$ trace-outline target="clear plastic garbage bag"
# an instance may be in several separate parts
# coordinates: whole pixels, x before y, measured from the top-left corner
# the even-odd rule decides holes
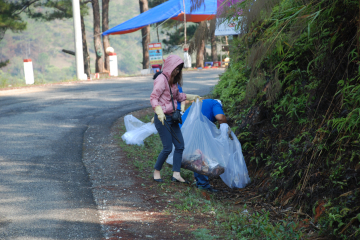
[[[232,188],[234,187],[241,188],[245,187],[250,181],[246,165],[242,154],[241,145],[234,133],[231,133],[233,140],[229,139],[227,132],[228,128],[228,124],[221,124],[220,130],[205,116],[201,113],[202,103],[198,100],[193,103],[185,122],[182,126],[181,130],[185,144],[185,149],[183,153],[182,163],[182,167],[198,173],[212,177],[220,176],[226,185]],[[167,163],[172,164],[173,160],[174,147],[172,152],[167,159]]]
[[[242,151],[241,145],[235,134],[231,131],[232,141],[228,136],[228,124],[220,124],[221,137],[222,136],[220,140],[224,147],[223,150],[224,154],[228,152],[228,156],[226,159],[226,165],[224,174],[220,175],[223,182],[231,188],[235,187],[238,188],[242,188],[246,186],[250,181],[245,161],[243,156]]]
[[[132,115],[126,115],[124,118],[125,127],[127,132],[137,129],[146,124],[144,123]]]
[[[125,144],[138,145],[143,145],[146,138],[152,134],[156,134],[158,133],[156,129],[154,124],[148,123],[144,123],[135,117],[131,115],[126,115],[124,118],[125,127],[127,132],[122,135],[121,139],[127,143]]]

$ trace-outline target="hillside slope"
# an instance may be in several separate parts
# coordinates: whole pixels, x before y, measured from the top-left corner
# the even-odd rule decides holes
[[[270,1],[273,5],[268,5],[263,1],[246,1],[236,6],[254,15],[244,15],[247,26],[251,26],[240,38],[233,41],[231,48],[231,64],[214,90],[214,95],[223,101],[226,112],[231,118],[231,125],[242,144],[244,154],[253,182],[248,186],[261,194],[263,200],[281,208],[292,207],[311,222],[314,230],[331,238],[358,239],[360,222],[360,94],[359,62],[360,58],[359,27],[359,1],[326,0],[304,1]],[[264,13],[266,7],[270,9],[269,14]]]

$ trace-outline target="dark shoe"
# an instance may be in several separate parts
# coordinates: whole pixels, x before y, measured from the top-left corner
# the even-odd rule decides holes
[[[163,183],[165,181],[162,179],[152,179],[157,182]]]
[[[211,187],[206,189],[208,192],[215,193],[219,192],[219,190],[214,189]]]
[[[207,192],[215,193],[220,192],[218,190],[211,188],[213,187],[206,188],[198,187],[199,189],[209,191]]]
[[[184,181],[186,182],[182,182],[173,177],[171,177],[171,181],[174,182],[178,182],[188,184],[189,184],[191,183],[186,180]]]

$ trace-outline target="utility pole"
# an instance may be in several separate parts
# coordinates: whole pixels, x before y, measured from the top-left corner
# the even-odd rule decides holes
[[[185,0],[183,0],[184,10],[184,31],[185,45],[186,47],[187,41],[187,31],[186,27],[187,29],[186,22],[186,13]]]
[[[77,78],[80,80],[86,80],[87,76],[84,72],[83,50],[82,41],[81,25],[80,10],[80,0],[72,0],[73,12],[74,30],[75,48],[76,68]]]
[[[187,40],[187,32],[186,15],[186,11],[185,0],[183,0],[184,12],[184,49],[183,47],[184,53],[184,67],[186,68],[191,67],[191,59],[188,53],[189,45],[188,47]]]

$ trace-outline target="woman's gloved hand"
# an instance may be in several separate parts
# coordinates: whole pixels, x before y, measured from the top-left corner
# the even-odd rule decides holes
[[[181,102],[181,112],[184,113],[185,111],[185,101]]]
[[[201,102],[202,98],[198,95],[188,94],[186,94],[186,100],[192,101],[196,99],[199,99]]]
[[[163,112],[163,111],[160,105],[156,106],[154,110],[157,115],[157,116],[160,121],[161,123],[162,121],[162,125],[164,125],[165,115]]]

